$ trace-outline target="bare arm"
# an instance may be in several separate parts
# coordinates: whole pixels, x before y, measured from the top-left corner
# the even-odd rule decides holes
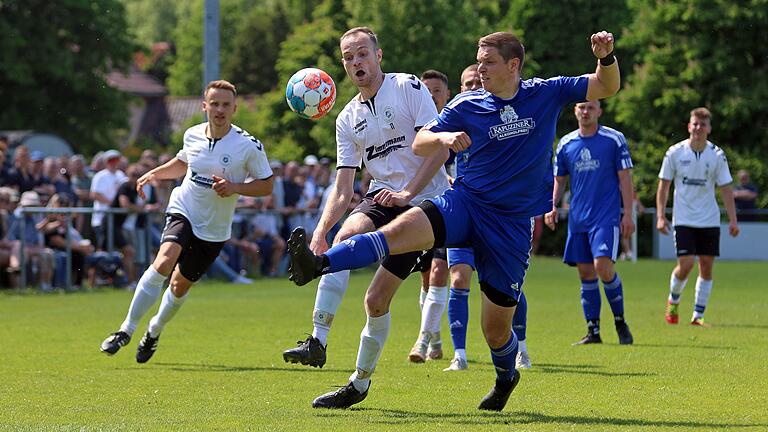
[[[566,176],[554,176],[554,183],[552,199],[553,205],[551,212],[546,213],[544,217],[545,223],[551,230],[554,230],[556,226],[558,217],[557,204],[561,199],[565,191]]]
[[[608,97],[614,95],[619,90],[620,84],[620,73],[618,63],[614,56],[612,64],[604,67],[598,59],[595,73],[587,75],[589,80],[586,99],[592,101]],[[603,59],[607,56],[613,56],[614,44],[613,34],[603,31],[592,35],[591,40],[593,54],[599,59]],[[607,61],[611,61],[608,57]]]
[[[314,253],[319,254],[325,252],[328,248],[326,237],[331,228],[339,221],[346,211],[353,196],[354,192],[354,179],[356,170],[352,168],[339,168],[337,172],[336,178],[331,190],[317,226],[314,232],[310,247]]]
[[[266,179],[253,180],[243,183],[233,183],[223,178],[214,175],[213,178],[215,182],[213,188],[219,196],[226,197],[236,193],[240,195],[253,197],[266,196],[272,194],[274,177],[273,176]]]
[[[151,170],[142,176],[137,180],[136,189],[139,195],[143,199],[147,199],[143,190],[143,186],[148,183],[156,181],[174,179],[181,177],[186,174],[187,168],[187,164],[176,157],[175,157],[166,163]]]
[[[665,210],[671,183],[671,181],[669,180],[660,179],[657,190],[656,201],[657,220],[656,227],[663,234],[667,234],[669,231],[669,223],[665,214]]]
[[[620,222],[621,234],[625,237],[629,237],[635,230],[635,226],[632,217],[632,210],[635,193],[634,189],[631,169],[625,169],[618,172],[620,190],[624,209],[624,214]]]
[[[464,132],[433,132],[422,128],[417,134],[412,145],[412,152],[418,156],[427,157],[441,149],[449,148],[457,153],[469,147],[471,143],[469,136]]]
[[[743,189],[739,190],[735,190],[733,191],[733,195],[735,199],[751,200],[753,200],[757,198],[757,193],[748,189]]]
[[[382,189],[374,198],[374,201],[386,206],[404,206],[409,205],[410,201],[420,193],[423,189],[433,178],[443,165],[449,156],[449,152],[447,148],[439,149],[424,159],[416,173],[401,192],[396,192]]]
[[[725,185],[720,188],[721,197],[725,206],[727,215],[729,220],[729,234],[735,238],[739,233],[739,229],[737,223],[737,219],[734,199],[733,192],[731,185]]]

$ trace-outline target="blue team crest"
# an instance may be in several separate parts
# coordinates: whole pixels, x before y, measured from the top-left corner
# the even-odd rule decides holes
[[[519,117],[512,106],[508,105],[500,110],[500,116],[503,123],[510,123],[518,119]]]
[[[220,157],[220,161],[221,165],[225,166],[229,166],[232,162],[232,156],[228,154],[224,154]]]

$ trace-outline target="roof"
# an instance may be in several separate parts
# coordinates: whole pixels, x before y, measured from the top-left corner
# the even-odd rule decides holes
[[[158,80],[150,75],[140,71],[137,67],[131,66],[128,73],[124,74],[120,71],[112,71],[107,76],[107,83],[112,86],[124,92],[130,93],[137,96],[146,97],[157,97],[164,96],[168,94],[166,87]]]
[[[173,133],[177,132],[182,129],[190,118],[201,111],[202,107],[202,98],[197,96],[181,97],[170,96],[165,98],[166,107],[170,120],[170,128]]]

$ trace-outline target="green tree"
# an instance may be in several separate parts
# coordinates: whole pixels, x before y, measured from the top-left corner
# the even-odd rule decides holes
[[[177,1],[171,0],[120,0],[126,11],[126,17],[128,25],[135,37],[135,42],[145,48],[151,47],[152,43],[164,41],[171,41],[173,38],[173,33],[178,23],[177,16],[179,6]]]
[[[713,113],[713,129],[711,140],[724,148],[730,159],[732,171],[744,167],[752,170],[751,175],[763,191],[768,185],[768,165],[764,156],[768,150],[768,135],[765,127],[768,123],[768,106],[764,103],[768,95],[768,45],[754,42],[768,39],[768,0],[752,0],[739,2],[691,0],[673,1],[629,0],[634,19],[619,46],[638,52],[639,63],[611,107],[626,133],[640,141],[642,146],[663,148],[688,137],[686,126],[690,110],[698,106],[707,106]]]
[[[112,69],[125,69],[130,62],[135,46],[127,34],[124,10],[119,0],[104,0],[96,2],[81,0],[65,0],[54,2],[42,0],[0,1],[0,80],[0,96],[8,109],[0,111],[0,129],[32,129],[57,133],[76,145],[77,150],[84,153],[114,145],[115,131],[126,126],[128,97],[106,84],[106,76]]]

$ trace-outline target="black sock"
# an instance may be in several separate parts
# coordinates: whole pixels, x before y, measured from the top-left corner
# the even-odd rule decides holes
[[[620,326],[624,324],[625,324],[624,316],[622,315],[616,315],[614,316],[615,324],[616,326]]]
[[[600,319],[595,319],[597,320],[591,320],[587,321],[588,329],[588,333],[592,335],[598,336],[600,332],[599,329],[600,325],[599,324]]]

